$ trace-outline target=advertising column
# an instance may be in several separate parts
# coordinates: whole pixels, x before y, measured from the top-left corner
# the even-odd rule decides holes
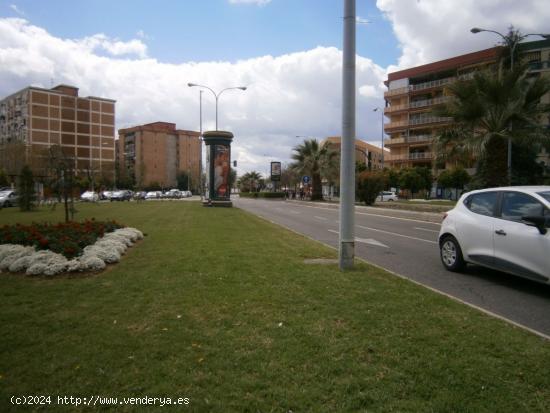
[[[220,206],[231,207],[232,203],[230,199],[231,185],[230,179],[231,163],[231,143],[233,136],[232,132],[222,131],[209,131],[202,134],[206,148],[207,156],[207,167],[206,171],[207,179],[207,189],[206,198],[202,205],[209,206]]]

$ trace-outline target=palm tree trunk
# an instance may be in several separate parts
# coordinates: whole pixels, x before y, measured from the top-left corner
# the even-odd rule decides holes
[[[323,199],[322,194],[322,184],[320,174],[312,174],[312,194],[311,199],[312,201],[321,200]]]

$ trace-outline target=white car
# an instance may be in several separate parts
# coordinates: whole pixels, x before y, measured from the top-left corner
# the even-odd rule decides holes
[[[384,191],[379,193],[376,200],[379,201],[383,202],[386,201],[396,201],[399,199],[398,198],[395,192],[388,191]]]
[[[91,202],[95,202],[99,201],[99,197],[98,193],[91,191],[86,191],[81,195],[80,199],[83,201]]]
[[[156,199],[160,198],[162,193],[159,191],[149,191],[151,192],[147,192],[145,196],[145,199]]]
[[[14,206],[18,204],[18,198],[19,198],[16,192],[10,189],[6,190],[0,191],[0,208]]]
[[[519,186],[486,189],[474,191],[462,195],[454,208],[447,213],[443,221],[439,235],[440,257],[445,268],[450,271],[460,271],[468,263],[476,264],[545,283],[550,283],[550,199],[550,186]]]

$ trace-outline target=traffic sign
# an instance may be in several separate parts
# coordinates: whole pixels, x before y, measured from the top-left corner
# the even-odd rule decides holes
[[[310,177],[308,176],[303,176],[303,178],[302,179],[304,184],[308,184],[310,181]]]

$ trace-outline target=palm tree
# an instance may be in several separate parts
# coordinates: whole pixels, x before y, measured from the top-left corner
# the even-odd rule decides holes
[[[238,183],[239,189],[244,192],[250,192],[255,191],[261,186],[262,180],[261,174],[255,171],[251,171],[253,172],[248,172],[243,175],[238,179]]]
[[[312,189],[311,200],[322,200],[322,175],[330,175],[330,166],[334,161],[337,154],[329,145],[320,146],[316,139],[310,139],[297,146],[293,150],[292,158],[295,162],[291,166],[301,175],[307,175],[311,177]]]
[[[448,160],[455,159],[457,165],[472,155],[479,159],[478,172],[484,174],[483,185],[488,186],[504,185],[507,181],[506,170],[506,143],[509,138],[516,145],[529,145],[546,142],[550,137],[550,131],[540,121],[550,113],[550,105],[541,103],[541,98],[550,91],[550,80],[540,77],[534,79],[528,76],[527,69],[518,67],[499,76],[489,71],[479,72],[474,75],[473,80],[463,80],[449,86],[447,90],[453,97],[438,113],[443,116],[454,117],[454,124],[440,133],[436,140],[435,148]]]

